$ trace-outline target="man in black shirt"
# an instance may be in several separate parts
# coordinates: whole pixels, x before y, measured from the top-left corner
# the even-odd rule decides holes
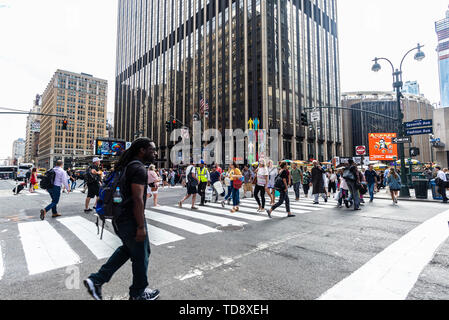
[[[88,187],[88,194],[85,203],[85,208],[84,212],[87,213],[94,211],[90,208],[89,209],[90,200],[96,198],[95,209],[97,203],[100,190],[101,175],[100,168],[100,158],[93,158],[93,165],[88,168],[85,175],[85,180]]]
[[[90,275],[84,282],[89,293],[95,300],[102,300],[101,289],[103,284],[109,282],[116,271],[130,259],[132,262],[133,282],[130,288],[130,300],[156,300],[159,296],[159,290],[152,290],[147,288],[148,284],[147,274],[148,270],[148,263],[150,252],[150,246],[145,215],[146,194],[148,178],[147,177],[147,170],[144,164],[154,162],[156,155],[156,147],[154,143],[147,138],[138,138],[131,146],[121,157],[115,167],[115,171],[125,173],[120,182],[120,191],[122,195],[122,208],[121,213],[118,218],[113,220],[114,229],[124,244],[116,250],[104,266],[103,265],[98,273]]]

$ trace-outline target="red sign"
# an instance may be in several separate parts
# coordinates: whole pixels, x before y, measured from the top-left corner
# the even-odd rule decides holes
[[[364,146],[357,146],[356,149],[356,153],[358,156],[362,156],[366,155],[366,147]]]

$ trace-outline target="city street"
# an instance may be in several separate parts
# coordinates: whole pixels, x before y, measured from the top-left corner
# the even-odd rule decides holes
[[[298,203],[290,193],[292,211],[297,217],[286,219],[284,206],[273,213],[273,220],[265,214],[256,214],[257,205],[254,199],[242,199],[240,212],[233,214],[219,204],[210,204],[193,213],[187,200],[181,210],[176,204],[185,195],[185,189],[178,187],[160,190],[159,203],[162,207],[152,208],[153,200],[148,199],[146,213],[152,252],[150,257],[149,276],[150,287],[160,289],[162,300],[178,299],[183,300],[248,300],[261,299],[266,300],[357,299],[397,298],[415,300],[428,299],[449,300],[449,229],[448,224],[449,206],[439,203],[401,202],[395,207],[390,201],[377,199],[373,204],[366,203],[362,210],[355,212],[348,209],[337,209],[335,199],[315,207],[310,199],[301,198]],[[44,191],[31,195],[25,190],[16,196],[12,194],[13,181],[0,181],[0,300],[20,299],[55,300],[91,300],[81,281],[98,270],[120,243],[108,221],[102,241],[97,234],[96,216],[83,213],[85,195],[78,190],[71,194],[62,194],[58,212],[63,216],[55,220],[48,214],[45,222],[39,219],[39,210],[49,203],[50,197]],[[126,300],[131,282],[131,263],[127,262],[103,288],[104,299]]]

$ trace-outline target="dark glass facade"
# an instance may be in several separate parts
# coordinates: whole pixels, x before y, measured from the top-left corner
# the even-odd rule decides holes
[[[262,129],[279,129],[279,146],[280,158],[299,159],[317,158],[325,161],[341,152],[341,114],[335,110],[320,108],[321,118],[318,129],[311,130],[301,125],[300,114],[310,107],[337,106],[340,94],[336,0],[119,0],[115,108],[115,137],[132,141],[139,132],[155,140],[160,149],[159,155],[167,160],[169,141],[164,124],[173,116],[192,128],[193,115],[200,110],[200,101],[202,97],[209,103],[209,117],[203,120],[204,129],[217,128],[222,131],[233,128],[246,129],[249,118],[260,118]]]

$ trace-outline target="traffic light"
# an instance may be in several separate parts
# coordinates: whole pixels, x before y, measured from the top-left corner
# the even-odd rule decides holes
[[[166,130],[167,132],[171,132],[172,130],[172,122],[170,121],[166,121]]]
[[[418,148],[410,148],[410,157],[416,157],[420,155],[420,149]]]
[[[178,129],[178,124],[177,120],[173,120],[172,123],[173,126],[171,127],[174,129]]]
[[[68,122],[67,120],[64,120],[62,126],[62,130],[67,130]]]
[[[308,120],[307,114],[305,113],[301,113],[301,122],[302,126],[307,126],[309,125]]]

